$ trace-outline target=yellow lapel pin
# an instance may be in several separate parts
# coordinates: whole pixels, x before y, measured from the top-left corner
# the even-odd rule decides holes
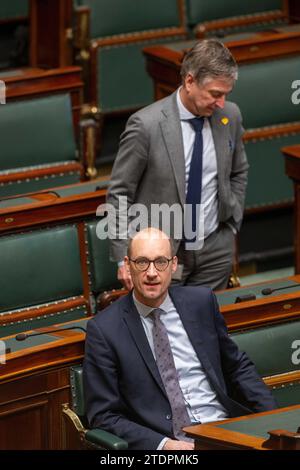
[[[221,120],[221,122],[224,124],[222,125],[227,125],[229,121],[230,120],[226,117],[223,117]]]

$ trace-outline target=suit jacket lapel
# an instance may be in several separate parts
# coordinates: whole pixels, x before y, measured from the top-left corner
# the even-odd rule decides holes
[[[183,141],[180,122],[178,109],[176,99],[176,91],[169,98],[166,102],[164,109],[162,111],[162,119],[160,123],[163,137],[166,147],[168,156],[170,159],[173,170],[174,176],[177,186],[180,201],[183,206],[185,203],[185,165]]]
[[[227,117],[222,110],[216,110],[212,116],[211,115],[210,121],[216,153],[217,165],[218,177],[219,185],[224,182],[226,165],[226,158],[224,158],[224,154],[226,154],[229,145],[229,141],[228,132],[229,127],[226,121],[222,122],[222,119]]]
[[[170,291],[171,298],[181,318],[183,325],[186,330],[193,347],[208,377],[217,390],[223,389],[220,380],[215,371],[212,365],[204,345],[203,333],[199,319],[193,317],[190,312],[187,304],[185,299],[181,296],[173,296],[172,291]]]
[[[127,303],[124,309],[124,319],[130,332],[133,339],[138,349],[144,360],[146,366],[161,389],[166,396],[166,394],[158,369],[147,338],[141,321],[137,310],[132,299],[132,294],[126,299]]]

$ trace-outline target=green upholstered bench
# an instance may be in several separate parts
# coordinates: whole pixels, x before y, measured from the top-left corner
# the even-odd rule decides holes
[[[246,352],[255,365],[258,371],[272,391],[280,407],[300,404],[300,369],[295,348],[295,341],[300,341],[300,320],[294,320],[294,321],[272,324],[259,328],[232,333],[231,337],[237,344],[242,351]]]
[[[88,221],[85,226],[87,243],[88,261],[90,285],[91,291],[96,302],[99,295],[100,295],[105,291],[111,289],[117,289],[121,287],[120,283],[117,279],[117,263],[110,261],[109,254],[109,238],[104,238],[107,231],[107,218]]]
[[[85,400],[84,395],[82,366],[74,366],[70,368],[70,373],[71,395],[72,401],[71,408],[68,403],[63,405],[64,431],[64,438],[66,449],[70,449],[69,439],[73,442],[70,438],[70,433],[75,431],[82,446],[96,448],[114,450],[126,450],[128,446],[127,442],[120,438],[112,434],[98,428],[94,429],[89,429],[86,416]]]
[[[48,97],[8,103],[4,106],[0,106],[0,118],[1,122],[0,135],[1,146],[0,167],[0,198],[17,194],[36,191],[61,185],[79,182],[83,175],[83,166],[79,161],[79,157],[76,146],[73,127],[70,97],[67,93],[63,95],[54,95]]]
[[[28,16],[29,4],[28,0],[2,0],[0,6],[0,22],[11,21],[14,19],[18,19],[27,17]]]
[[[280,150],[282,146],[291,145],[300,141],[300,124],[298,108],[291,102],[291,85],[298,73],[299,67],[299,56],[292,56],[246,64],[241,64],[239,68],[239,78],[229,98],[240,106],[246,131],[244,138],[245,146],[250,166],[248,187],[246,198],[246,209],[267,208],[281,205],[292,201],[293,197],[292,182],[285,176],[284,167],[284,161]]]
[[[78,39],[74,41],[77,46],[79,60],[83,67],[90,70],[90,78],[86,88],[88,100],[98,107],[101,113],[108,113],[116,111],[131,110],[141,107],[153,101],[153,91],[151,81],[146,72],[142,49],[148,45],[155,44],[168,40],[172,41],[186,36],[184,6],[184,0],[164,0],[163,7],[160,0],[145,2],[138,0],[115,0],[112,4],[106,0],[78,0],[74,3],[78,5]]]
[[[81,264],[79,239],[76,225],[64,225],[55,227],[33,230],[0,237],[0,288],[1,294],[0,317],[0,336],[2,337],[28,330],[57,323],[61,323],[90,315],[89,305],[84,295],[83,280]]]
[[[187,21],[190,28],[194,28],[195,33],[199,37],[214,34],[227,34],[230,32],[239,32],[249,30],[256,30],[270,28],[276,23],[281,23],[287,20],[287,13],[284,8],[284,0],[251,0],[251,2],[242,2],[238,0],[229,0],[225,3],[220,0],[201,1],[197,0],[186,0],[187,12]]]

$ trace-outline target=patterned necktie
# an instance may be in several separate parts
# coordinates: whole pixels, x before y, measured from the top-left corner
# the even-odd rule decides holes
[[[155,309],[150,314],[153,321],[153,340],[157,366],[159,370],[162,381],[167,394],[172,411],[173,429],[174,436],[178,439],[188,441],[190,440],[181,429],[183,427],[191,424],[187,411],[183,395],[180,386],[172,352],[168,337],[167,331],[160,318],[161,313],[165,313],[160,309]]]
[[[191,206],[192,222],[192,226],[191,228],[193,232],[198,232],[198,219],[196,210],[197,206],[201,204],[202,178],[202,169],[203,145],[202,130],[204,122],[204,117],[198,117],[189,120],[195,131],[195,137],[193,150],[189,173],[188,186],[187,188],[186,203]],[[187,241],[194,241],[192,240],[186,240]]]

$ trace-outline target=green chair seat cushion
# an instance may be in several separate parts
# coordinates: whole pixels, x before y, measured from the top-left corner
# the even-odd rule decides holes
[[[218,0],[203,1],[195,0],[187,0],[187,7],[188,23],[192,25],[208,21],[250,14],[279,9],[282,7],[282,0],[252,0],[249,2],[242,2],[238,0],[228,0],[225,2]]]
[[[117,279],[117,263],[110,261],[109,254],[109,240],[106,235],[107,231],[107,219],[103,218],[87,223],[86,226],[88,245],[90,267],[91,285],[92,292],[96,295],[106,290],[116,288],[122,287]]]
[[[10,19],[15,18],[28,16],[29,8],[29,4],[28,0],[1,0],[0,7],[0,20]]]
[[[293,81],[299,76],[299,56],[292,56],[283,58],[248,64],[241,64],[239,68],[239,76],[234,88],[229,97],[230,100],[237,103],[241,109],[244,125],[246,129],[300,121],[299,114],[299,108],[292,103],[291,98],[292,90],[291,86]]]
[[[119,110],[135,109],[144,106],[153,102],[154,97],[153,84],[151,79],[146,70],[145,61],[142,51],[143,48],[167,42],[168,38],[152,41],[139,41],[129,44],[122,44],[118,46],[102,46],[97,49],[97,75],[98,105],[102,112],[109,112]],[[176,41],[183,38],[176,37],[172,39]],[[105,70],[110,70],[109,74],[105,74]]]
[[[300,139],[300,132],[287,135],[263,140],[250,141],[246,142],[245,147],[250,167],[248,177],[248,184],[245,205],[247,209],[276,204],[286,203],[292,201],[294,194],[292,181],[285,175],[284,164],[284,159],[281,150],[283,146],[293,145],[299,143]]]
[[[90,33],[92,38],[99,38],[103,37],[142,31],[176,27],[180,26],[180,16],[178,6],[178,2],[173,0],[164,0],[162,8],[161,0],[153,0],[149,2],[145,1],[137,0],[78,0],[76,4],[88,6],[91,10]]]
[[[12,169],[44,164],[48,164],[66,161],[71,161],[76,159],[76,150],[73,126],[70,96],[67,94],[41,98],[7,103],[5,106],[0,106],[0,118],[1,124],[0,131],[1,151],[0,170]]]
[[[81,295],[83,291],[79,250],[78,234],[75,226],[63,226],[56,228],[37,230],[16,235],[4,236],[0,237],[0,285],[1,299],[0,312],[11,311],[16,309]]]
[[[242,351],[246,352],[255,365],[260,375],[263,377],[299,370],[299,364],[294,364],[292,360],[293,351],[292,346],[294,341],[300,339],[300,321],[292,321],[294,322],[283,323],[250,330],[246,330],[242,332],[232,333],[231,337]]]
[[[272,388],[272,393],[274,396],[280,408],[281,407],[285,407],[300,404],[300,383],[298,382],[299,383],[294,383],[274,388]]]

